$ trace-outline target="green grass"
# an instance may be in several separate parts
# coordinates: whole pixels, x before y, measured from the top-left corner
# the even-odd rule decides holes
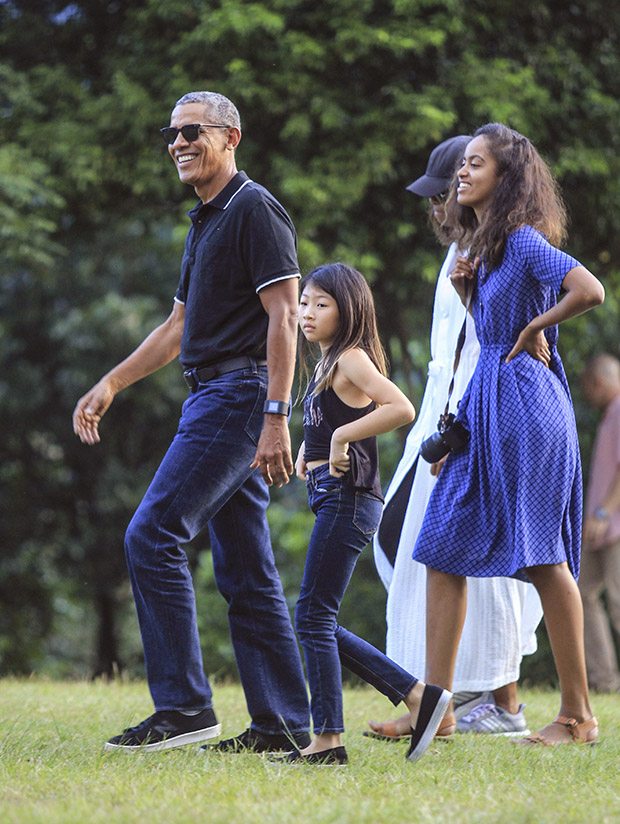
[[[393,717],[391,705],[370,689],[350,689],[345,692],[346,744],[351,763],[343,769],[271,766],[260,755],[201,755],[195,745],[161,753],[141,754],[103,753],[104,740],[152,712],[147,690],[143,683],[118,684],[53,682],[32,679],[0,681],[0,821],[7,824],[86,822],[98,824],[202,822],[217,824],[304,824],[310,822],[365,824],[401,822],[525,823],[620,822],[620,696],[595,696],[595,709],[604,739],[599,747],[519,748],[505,739],[459,736],[453,741],[434,745],[416,765],[405,762],[406,743],[384,743],[361,737],[368,718]],[[215,706],[226,736],[240,732],[248,723],[242,692],[238,685],[216,685]],[[557,712],[558,695],[550,692],[522,691],[528,722],[536,730]]]

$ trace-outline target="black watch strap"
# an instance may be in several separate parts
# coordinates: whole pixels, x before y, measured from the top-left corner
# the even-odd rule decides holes
[[[266,400],[264,404],[263,411],[265,413],[278,414],[288,416],[290,411],[290,404],[286,402],[273,400]]]

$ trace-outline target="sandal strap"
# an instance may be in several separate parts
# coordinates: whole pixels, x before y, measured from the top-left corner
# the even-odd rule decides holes
[[[545,746],[552,746],[551,742],[539,733],[530,735],[518,740],[518,743],[522,743],[526,742],[533,745],[538,744]],[[517,741],[514,742],[517,743]]]
[[[456,718],[454,714],[445,715],[437,730],[435,734],[436,737],[449,737],[455,732],[456,728]]]
[[[585,721],[580,723],[574,718],[570,718],[562,716],[557,716],[552,723],[557,723],[566,727],[569,731],[574,741],[588,741],[588,733],[598,727],[597,719],[593,717]]]

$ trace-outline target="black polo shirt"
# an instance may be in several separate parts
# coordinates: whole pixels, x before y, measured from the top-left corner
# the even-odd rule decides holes
[[[281,204],[263,187],[252,181],[241,170],[214,199],[205,204],[199,202],[188,214],[192,222],[187,238],[182,263],[180,280],[175,300],[185,305],[185,318],[180,357],[184,369],[207,365],[243,355],[265,358],[268,318],[258,295],[261,289],[280,280],[299,276],[296,252],[296,234],[293,224]]]

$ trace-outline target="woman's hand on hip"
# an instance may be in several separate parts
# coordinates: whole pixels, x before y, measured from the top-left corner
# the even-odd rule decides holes
[[[520,334],[515,345],[506,358],[505,363],[508,363],[518,355],[520,351],[525,351],[535,359],[541,362],[548,368],[551,356],[549,344],[545,336],[544,331],[534,331],[527,326]]]

